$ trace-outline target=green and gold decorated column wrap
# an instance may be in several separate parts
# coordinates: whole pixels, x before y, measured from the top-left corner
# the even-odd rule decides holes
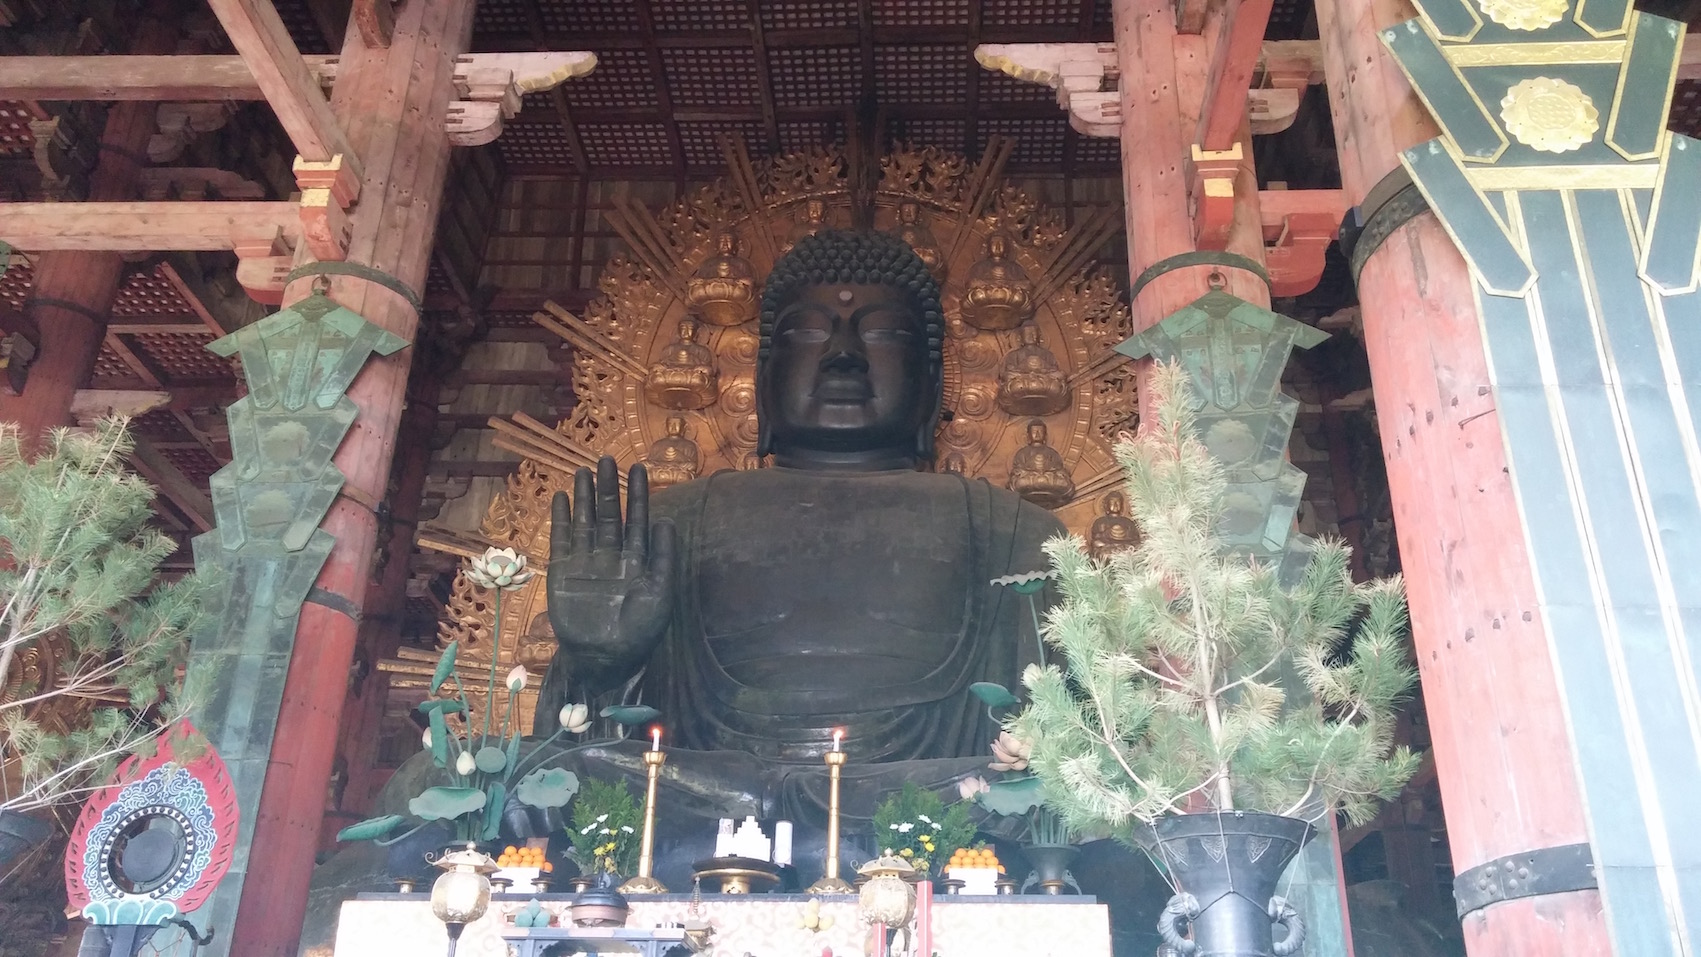
[[[1634,12],[1625,0],[1418,0],[1419,17],[1381,30],[1384,41],[1443,130],[1441,136],[1403,151],[1400,160],[1466,259],[1473,282],[1493,395],[1564,714],[1524,716],[1531,722],[1564,719],[1572,744],[1588,827],[1588,845],[1615,953],[1644,957],[1690,953],[1701,924],[1701,830],[1692,825],[1701,774],[1701,461],[1696,414],[1701,396],[1701,299],[1697,298],[1697,247],[1701,237],[1701,142],[1665,130],[1683,34],[1680,23]],[[1483,879],[1467,872],[1458,886],[1464,901]]]

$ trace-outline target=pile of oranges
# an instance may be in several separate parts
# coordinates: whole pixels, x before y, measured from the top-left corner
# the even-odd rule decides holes
[[[976,848],[961,848],[953,852],[947,866],[975,869],[996,869],[999,874],[1005,874],[1005,867],[998,862],[994,848],[990,846],[983,846]]]
[[[497,860],[497,866],[503,868],[537,868],[546,873],[553,872],[553,865],[545,859],[545,847],[529,846],[518,847],[511,845],[504,848]]]

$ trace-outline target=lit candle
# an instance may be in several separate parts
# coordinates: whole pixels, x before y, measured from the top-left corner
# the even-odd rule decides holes
[[[662,734],[662,729],[658,726],[652,727],[652,751],[660,751],[660,742]]]
[[[793,826],[791,822],[782,820],[777,822],[774,826],[774,831],[772,855],[772,862],[778,865],[787,866],[792,864],[792,854]]]
[[[832,750],[838,753],[841,749],[841,743],[844,736],[844,731],[842,728],[834,729],[833,736],[833,745]]]

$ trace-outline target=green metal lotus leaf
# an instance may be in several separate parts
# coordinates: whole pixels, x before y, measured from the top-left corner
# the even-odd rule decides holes
[[[494,841],[499,837],[506,798],[506,788],[502,783],[498,782],[491,787],[484,815],[482,839],[486,841]]]
[[[1004,815],[1025,814],[1042,803],[1043,797],[1040,779],[1031,775],[1023,778],[994,781],[990,785],[989,790],[976,796],[976,801],[993,813]]]
[[[507,753],[501,748],[487,745],[479,749],[475,755],[475,765],[479,771],[489,774],[497,774],[507,769]]]
[[[457,699],[432,698],[416,706],[416,710],[422,713],[430,713],[435,712],[445,714],[462,713],[466,711],[466,705]]]
[[[552,808],[565,806],[577,792],[580,783],[575,773],[559,768],[539,768],[524,776],[517,786],[515,793],[521,802],[536,808]]]
[[[458,650],[458,641],[452,641],[445,648],[436,667],[430,687],[430,692],[435,694],[440,686],[449,678],[455,667]]]
[[[483,790],[470,787],[452,787],[438,786],[427,789],[409,802],[409,810],[416,816],[426,821],[447,820],[481,810],[486,806],[487,796]]]
[[[998,683],[982,681],[973,683],[969,687],[969,691],[984,704],[989,708],[1011,707],[1020,703],[1018,698],[1004,686]]]
[[[337,841],[351,841],[376,840],[385,837],[399,825],[407,820],[405,816],[392,814],[365,820],[341,829],[337,835]]]
[[[652,707],[641,705],[634,706],[612,706],[602,709],[599,716],[611,719],[620,725],[631,726],[642,724],[660,717],[660,712]]]

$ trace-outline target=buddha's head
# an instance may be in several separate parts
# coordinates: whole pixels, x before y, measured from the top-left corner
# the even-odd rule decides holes
[[[683,437],[685,426],[685,419],[681,416],[674,415],[668,416],[665,422],[665,433],[668,438],[673,439],[678,439]]]
[[[1039,331],[1036,325],[1031,322],[1026,322],[1019,329],[1020,340],[1023,344],[1028,346],[1037,345],[1040,340]]]
[[[1047,439],[1047,428],[1044,421],[1036,418],[1029,420],[1026,428],[1029,444],[1034,445],[1040,445],[1045,443]]]
[[[932,457],[933,438],[941,404],[943,323],[938,286],[914,251],[902,239],[880,232],[827,230],[802,239],[774,266],[763,289],[757,383],[759,422],[758,453],[775,453],[777,465],[857,468],[910,468]]]
[[[987,242],[987,252],[990,259],[997,260],[1003,260],[1008,254],[1008,238],[1002,233],[993,233]]]
[[[919,207],[917,203],[907,201],[899,205],[898,216],[899,222],[905,225],[913,225],[918,222],[919,214]]]
[[[825,219],[825,202],[819,199],[809,199],[805,207],[805,220],[812,224],[822,224]]]
[[[1106,515],[1116,517],[1122,516],[1125,509],[1125,499],[1123,493],[1119,491],[1112,491],[1103,498],[1103,505]]]
[[[718,253],[723,256],[730,256],[736,254],[736,238],[734,234],[730,232],[722,232],[717,235],[716,241]]]
[[[698,324],[696,320],[688,317],[680,320],[678,330],[679,339],[683,342],[689,343],[694,341],[698,330]]]

